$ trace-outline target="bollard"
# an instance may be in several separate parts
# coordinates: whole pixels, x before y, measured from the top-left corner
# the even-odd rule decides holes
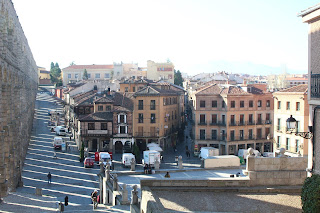
[[[134,158],[132,158],[131,161],[131,171],[135,171],[135,169],[136,163]]]
[[[133,189],[131,192],[131,204],[136,205],[138,204],[138,196],[137,185],[135,185],[132,187]]]
[[[41,196],[42,196],[42,188],[40,188],[36,187],[36,193],[34,194]]]

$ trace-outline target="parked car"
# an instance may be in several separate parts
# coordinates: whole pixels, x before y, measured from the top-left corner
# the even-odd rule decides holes
[[[56,135],[62,136],[66,136],[66,129],[62,126],[57,126],[55,129]]]
[[[60,137],[54,137],[53,144],[54,149],[61,149],[63,143],[63,139]]]
[[[84,161],[84,168],[89,168],[87,167],[93,168],[94,166],[94,159],[89,157],[86,157]]]

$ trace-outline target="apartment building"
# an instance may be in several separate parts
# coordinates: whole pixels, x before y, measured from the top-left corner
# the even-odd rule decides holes
[[[202,146],[211,146],[219,149],[221,154],[237,154],[239,149],[246,149],[251,147],[262,152],[272,152],[272,142],[266,138],[272,138],[273,120],[273,107],[272,94],[266,91],[266,85],[250,85],[245,88],[247,91],[239,87],[230,85],[222,85],[212,84],[201,89],[194,93],[192,104],[193,102],[194,134],[195,140],[194,149],[195,153],[199,151]]]
[[[142,89],[148,85],[150,81],[151,80],[143,79],[134,79],[130,78],[130,79],[125,80],[121,82],[120,83],[120,92],[129,92],[133,93],[138,91]]]
[[[275,109],[274,107],[274,122],[275,120],[274,137],[275,142],[274,145],[274,151],[278,154],[280,148],[286,148],[286,155],[291,156],[304,156],[308,155],[308,140],[287,131],[286,124],[287,119],[292,115],[297,121],[296,128],[295,132],[308,132],[309,116],[309,106],[307,98],[308,88],[308,84],[300,84],[300,85],[292,87],[273,93]]]
[[[62,76],[63,86],[65,86],[69,83],[73,83],[84,80],[85,79],[84,74],[86,70],[87,73],[87,79],[90,80],[100,81],[104,80],[108,80],[112,79],[114,72],[114,65],[98,65],[92,64],[94,65],[72,65],[63,69],[62,70]]]
[[[134,103],[133,120],[133,133],[135,142],[138,146],[140,150],[146,150],[146,145],[151,142],[158,143],[164,150],[170,146],[175,146],[177,138],[177,133],[180,121],[179,110],[179,99],[180,93],[176,91],[171,89],[169,85],[163,85],[159,88],[154,86],[147,86],[133,94],[133,99]]]
[[[170,83],[174,83],[174,66],[172,62],[159,63],[153,62],[155,61],[148,60],[147,63],[147,79],[153,80],[156,81],[163,80]]]

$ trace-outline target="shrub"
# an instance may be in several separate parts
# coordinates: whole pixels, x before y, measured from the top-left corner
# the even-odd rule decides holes
[[[312,177],[307,177],[302,188],[301,197],[302,206],[303,212],[308,213],[316,213],[320,212],[320,175],[313,174]]]

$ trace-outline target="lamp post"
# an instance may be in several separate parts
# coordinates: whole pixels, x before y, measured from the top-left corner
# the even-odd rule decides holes
[[[296,123],[297,123],[295,118],[291,117],[293,116],[291,114],[290,117],[286,120],[287,128],[287,133],[291,134],[293,133],[297,136],[299,136],[306,139],[311,139],[313,137],[312,126],[308,126],[309,131],[307,132],[297,132],[299,131],[294,132],[294,131],[296,128]]]

